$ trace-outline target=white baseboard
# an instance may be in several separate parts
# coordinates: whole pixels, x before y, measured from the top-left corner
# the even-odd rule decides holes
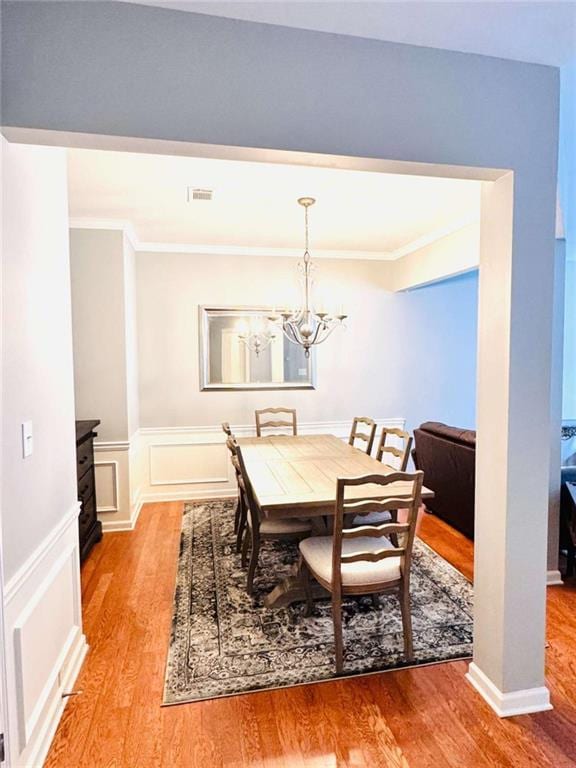
[[[143,503],[153,503],[169,501],[187,501],[215,499],[225,499],[236,498],[238,493],[237,489],[227,490],[215,490],[211,492],[204,490],[196,490],[192,489],[188,491],[148,493],[142,495],[141,499]]]
[[[563,586],[564,584],[561,574],[560,570],[548,570],[547,573],[546,582],[547,586]]]
[[[493,709],[499,717],[508,717],[550,710],[553,708],[550,699],[548,690],[545,686],[505,693],[499,690],[474,662],[471,662],[466,677],[470,683]]]
[[[114,532],[131,531],[135,529],[142,507],[144,500],[141,494],[138,494],[137,500],[133,506],[130,520],[102,520],[102,530],[104,533],[109,532]]]

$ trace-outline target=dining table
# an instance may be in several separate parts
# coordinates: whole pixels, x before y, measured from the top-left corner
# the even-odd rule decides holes
[[[294,517],[310,519],[314,535],[327,535],[330,531],[330,524],[335,512],[337,478],[376,474],[385,476],[398,471],[395,467],[378,461],[359,449],[330,434],[312,435],[273,435],[238,439],[248,476],[264,518],[275,519]],[[282,608],[306,598],[304,584],[296,562],[291,575],[280,582],[264,599],[264,606],[271,608]],[[374,484],[346,487],[346,498],[350,500],[400,498],[410,498],[413,483],[399,481],[385,486]],[[432,490],[422,487],[422,500],[431,499],[434,495]],[[316,598],[326,594],[319,585],[315,586]]]

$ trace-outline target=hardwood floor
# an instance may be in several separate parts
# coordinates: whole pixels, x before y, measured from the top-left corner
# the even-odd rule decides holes
[[[47,768],[215,768],[219,766],[265,768],[440,768],[513,767],[563,768],[576,765],[576,583],[548,589],[548,623],[547,678],[555,710],[541,714],[499,720],[463,677],[468,664],[460,662],[170,707],[160,708],[180,532],[181,502],[145,505],[134,533],[107,533],[82,570],[85,633],[91,648],[76,687],[84,692],[69,701],[46,763]],[[472,572],[473,544],[434,517],[426,515],[420,532],[423,539],[470,578]]]

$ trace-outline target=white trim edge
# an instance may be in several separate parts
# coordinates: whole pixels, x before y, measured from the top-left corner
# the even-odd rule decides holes
[[[546,577],[546,586],[563,586],[564,584],[561,574],[560,570],[548,570]]]
[[[216,436],[219,442],[225,442],[225,436],[220,425],[200,426],[150,427],[142,427],[138,430],[140,436],[156,435],[161,436],[175,435],[204,436]],[[353,417],[347,420],[312,422],[300,422],[297,427],[300,435],[317,434],[332,434],[336,432],[344,432],[348,435],[353,421]],[[230,424],[232,431],[238,437],[246,437],[255,436],[255,424],[243,425]],[[388,418],[382,417],[375,419],[378,427],[384,426],[404,428],[406,419],[398,417]]]
[[[191,501],[221,499],[231,499],[237,497],[237,489],[226,490],[216,490],[212,493],[205,490],[193,490],[172,492],[146,493],[141,496],[141,503],[151,503],[175,501]]]
[[[126,451],[130,450],[131,444],[137,436],[135,434],[129,441],[104,441],[100,442],[96,441],[94,443],[94,449],[95,453],[105,452]]]
[[[277,257],[302,258],[302,249],[283,247],[264,247],[249,245],[201,244],[197,243],[175,242],[141,241],[132,222],[128,220],[92,217],[70,217],[69,222],[69,229],[92,229],[121,231],[136,252],[159,253],[182,253],[191,255]],[[461,230],[470,225],[479,223],[478,215],[474,214],[462,218],[445,227],[434,229],[396,249],[391,251],[320,249],[315,249],[314,256],[318,258],[341,260],[396,261],[408,255]]]
[[[144,501],[143,497],[138,493],[137,499],[133,506],[131,517],[129,521],[101,520],[103,534],[104,533],[115,532],[122,532],[131,531],[135,529]],[[109,511],[107,510],[98,510],[101,511]]]
[[[549,691],[545,686],[505,693],[499,690],[494,684],[475,663],[471,661],[466,677],[468,681],[492,708],[500,718],[550,710],[553,709],[550,699]]]
[[[57,525],[20,567],[12,577],[5,583],[4,592],[4,604],[8,606],[23,584],[25,583],[39,563],[49,551],[57,540],[62,536],[69,526],[73,519],[77,519],[80,511],[80,502],[78,501],[73,503],[69,510],[61,519]]]

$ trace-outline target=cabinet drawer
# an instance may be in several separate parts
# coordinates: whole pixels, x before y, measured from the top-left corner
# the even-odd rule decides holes
[[[77,448],[77,477],[79,478],[93,465],[93,439],[91,438],[81,443]]]
[[[78,520],[79,524],[80,542],[83,543],[83,536],[92,526],[96,520],[97,517],[96,512],[95,496],[92,496],[82,503],[82,505]]]
[[[89,471],[78,481],[78,499],[83,503],[87,501],[90,497],[94,495],[94,475],[93,471]]]

